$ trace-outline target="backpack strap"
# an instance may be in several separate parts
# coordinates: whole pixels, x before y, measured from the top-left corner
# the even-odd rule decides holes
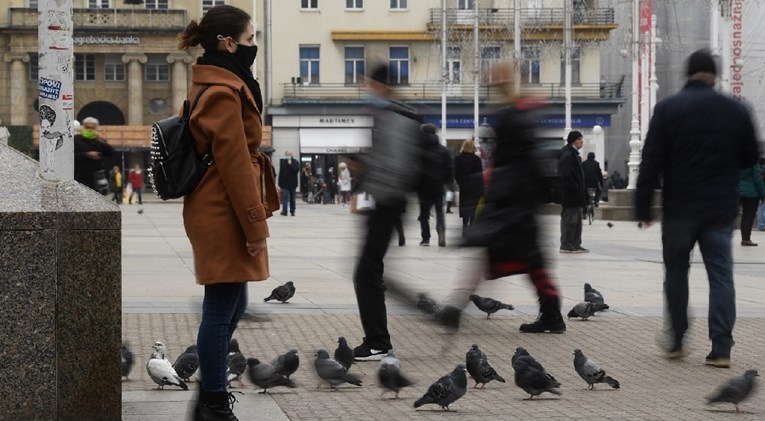
[[[210,86],[205,83],[195,97],[193,101],[189,106],[187,101],[184,107],[184,119],[188,122],[190,119],[191,114],[197,103],[202,95]],[[214,163],[214,159],[212,153],[212,145],[209,145],[207,153],[200,159],[204,162],[209,166]]]

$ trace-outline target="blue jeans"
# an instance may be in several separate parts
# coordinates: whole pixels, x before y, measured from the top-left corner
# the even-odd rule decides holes
[[[296,213],[295,212],[296,206],[296,188],[283,188],[282,199],[282,209],[281,213],[286,216],[288,209],[288,203],[289,205],[289,209],[292,214]]]
[[[735,293],[732,271],[732,259],[731,246],[733,227],[733,221],[723,222],[711,222],[683,218],[673,219],[665,218],[662,224],[663,257],[665,266],[664,292],[672,329],[676,343],[681,343],[688,326],[687,308],[689,299],[688,275],[690,264],[690,254],[694,246],[698,242],[707,273],[709,284],[709,309],[708,314],[709,336],[712,343],[712,352],[728,355],[734,343],[732,333],[736,318]]]
[[[219,392],[226,391],[227,383],[226,375],[228,346],[239,321],[247,306],[247,282],[231,283],[206,285],[203,303],[202,317],[197,338],[197,342],[200,366],[201,386],[207,392]]]
[[[760,230],[765,230],[765,204],[761,200],[759,206],[758,204],[758,208],[757,215],[758,213],[757,224],[757,228]]]

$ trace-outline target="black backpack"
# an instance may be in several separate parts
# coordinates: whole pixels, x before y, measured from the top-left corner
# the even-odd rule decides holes
[[[214,162],[211,149],[201,159],[197,154],[194,140],[189,127],[189,121],[191,113],[202,94],[210,85],[204,85],[190,105],[187,98],[183,104],[183,111],[181,116],[172,116],[154,123],[151,130],[151,147],[149,173],[149,181],[153,186],[155,194],[163,200],[180,198],[192,192],[198,185],[210,165]]]

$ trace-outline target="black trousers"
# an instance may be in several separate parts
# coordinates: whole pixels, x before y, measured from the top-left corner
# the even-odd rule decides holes
[[[760,199],[756,198],[747,198],[741,197],[740,199],[742,210],[740,230],[741,230],[742,241],[751,241],[751,234]]]
[[[431,236],[429,223],[430,211],[435,206],[436,216],[436,227],[437,231],[445,230],[445,223],[443,207],[443,194],[433,195],[427,195],[419,194],[420,208],[420,213],[418,218],[421,228],[421,236],[423,240],[429,240]]]
[[[365,337],[364,341],[374,348],[379,349],[391,349],[392,346],[387,326],[387,312],[385,302],[385,286],[383,280],[384,265],[383,260],[387,251],[394,228],[400,221],[402,211],[401,207],[389,208],[377,204],[376,208],[367,217],[366,233],[360,257],[354,273],[354,285],[361,322]]]

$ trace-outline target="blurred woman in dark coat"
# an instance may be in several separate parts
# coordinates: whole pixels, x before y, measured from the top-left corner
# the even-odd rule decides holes
[[[459,204],[460,216],[463,221],[463,235],[467,227],[472,224],[475,213],[476,206],[483,193],[483,186],[482,165],[481,160],[476,154],[476,147],[473,140],[468,139],[463,142],[459,155],[456,156],[454,162],[454,172],[455,180],[459,187]]]

